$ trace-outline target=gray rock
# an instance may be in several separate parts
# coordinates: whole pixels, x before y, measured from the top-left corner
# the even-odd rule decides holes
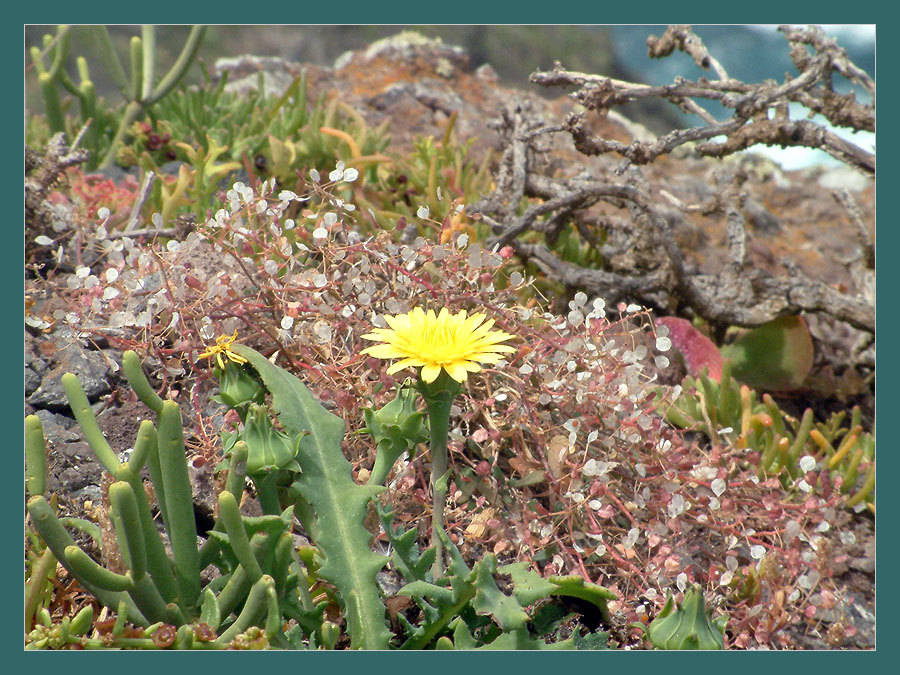
[[[33,370],[26,365],[24,372],[24,388],[26,397],[31,395],[41,385],[41,377]]]
[[[245,55],[237,57],[218,59],[214,65],[216,78],[220,78],[227,71],[229,78],[224,91],[243,94],[258,90],[261,76],[263,89],[266,95],[282,96],[299,74],[299,65],[290,63],[283,59],[275,57],[264,57],[249,55]]]
[[[431,38],[414,31],[405,31],[398,34],[384,38],[373,43],[367,48],[363,56],[364,60],[370,62],[376,58],[384,56],[394,60],[412,60],[423,55],[429,55],[437,59],[445,59],[449,66],[463,70],[469,70],[469,58],[466,50],[458,46],[446,44],[439,38]]]
[[[77,428],[75,420],[65,415],[55,413],[49,410],[38,410],[34,413],[41,421],[45,441],[48,445],[63,444],[79,440],[81,436]]]
[[[476,68],[474,73],[477,78],[487,83],[496,85],[500,83],[500,78],[496,70],[492,67],[490,63],[485,63]]]
[[[24,374],[25,396],[31,395],[40,385],[43,374],[48,370],[48,365],[38,354],[35,348],[35,339],[26,329],[25,334],[24,367]]]
[[[75,344],[70,344],[58,351],[55,357],[57,365],[43,376],[39,387],[28,397],[27,402],[36,408],[68,409],[68,402],[60,379],[64,373],[72,373],[78,377],[89,401],[94,402],[112,389],[108,378],[110,369],[104,357],[99,352],[86,350]]]
[[[868,574],[874,574],[876,565],[874,558],[864,557],[859,557],[855,558],[851,558],[848,562],[848,566],[852,569]]]
[[[179,173],[181,166],[185,164],[185,162],[177,161],[171,161],[167,162],[160,167],[160,172],[164,175],[177,177]]]
[[[87,442],[80,442],[61,443],[54,446],[50,453],[49,461],[50,469],[47,485],[48,491],[66,495],[70,499],[74,499],[86,489],[92,486],[99,489],[103,472],[103,468],[96,459]]]

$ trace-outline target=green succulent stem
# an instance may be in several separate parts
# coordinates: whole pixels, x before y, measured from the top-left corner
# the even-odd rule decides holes
[[[140,37],[132,36],[130,43],[130,47],[131,84],[128,98],[135,102],[140,101],[143,84],[143,44]]]
[[[243,493],[246,477],[246,469],[248,454],[248,449],[245,441],[237,441],[231,451],[231,456],[224,490],[230,493],[239,504]],[[204,568],[212,563],[222,546],[216,537],[210,536],[200,548],[200,567]],[[217,520],[213,529],[214,533],[224,531],[224,525],[220,516]]]
[[[796,437],[789,451],[789,456],[790,460],[789,467],[792,471],[792,477],[799,475],[799,471],[796,465],[802,451],[805,446],[814,423],[814,415],[811,408],[807,408],[802,416]]]
[[[255,583],[263,574],[258,562],[252,552],[236,499],[229,491],[223,491],[219,496],[218,502],[219,508],[219,514],[229,538],[232,548],[240,563],[247,572],[250,579]]]
[[[135,581],[139,581],[145,576],[147,568],[146,547],[138,513],[137,500],[133,488],[128,482],[118,481],[109,487],[109,496],[110,504],[119,516],[116,523],[122,528],[117,531],[120,549],[128,551],[128,558],[131,574]]]
[[[162,79],[149,98],[145,100],[145,104],[150,105],[157,102],[164,97],[180,82],[195,59],[206,30],[206,26],[196,25],[192,27],[184,46],[175,63],[169,71]]]
[[[217,598],[220,613],[223,618],[227,617],[246,597],[248,591],[252,585],[252,582],[243,566],[239,564]],[[250,546],[254,556],[257,561],[264,557],[270,538],[264,533],[259,532],[250,539]]]
[[[102,433],[86,396],[77,377],[70,373],[65,373],[61,379],[66,396],[73,414],[84,433],[85,438],[101,463],[114,476],[121,463]]]
[[[143,371],[140,359],[135,351],[129,350],[123,354],[122,365],[123,372],[129,384],[144,404],[156,413],[160,414],[163,404],[163,399],[161,399],[152,387]]]
[[[106,65],[108,73],[115,84],[119,88],[123,95],[127,96],[128,92],[128,80],[120,60],[115,50],[106,25],[99,25],[94,27],[96,42],[99,48],[100,54]]]
[[[127,134],[131,126],[145,109],[139,101],[131,101],[125,108],[122,119],[108,151],[101,163],[99,168],[103,169],[111,167],[114,163],[119,146]]]
[[[159,416],[158,449],[159,462],[168,519],[167,525],[172,545],[179,594],[182,606],[191,607],[195,605],[200,595],[200,579],[199,554],[191,488],[186,459],[180,410],[174,401],[166,401]]]
[[[244,491],[244,483],[247,477],[247,444],[243,441],[238,441],[231,450],[231,460],[228,465],[228,475],[225,481],[225,491],[230,492],[239,503]],[[201,569],[212,563],[221,548],[219,540],[214,537],[209,537],[200,549],[200,565]],[[213,532],[223,532],[225,527],[220,514],[213,528]]]
[[[163,621],[169,623],[176,623],[170,612],[170,608],[165,602],[150,577],[144,574],[137,580],[130,571],[125,574],[131,581],[131,587],[128,593],[142,613],[150,622]]]
[[[99,587],[110,591],[125,592],[131,588],[132,582],[128,577],[110,571],[98,564],[77,546],[68,546],[65,550],[66,558],[73,571],[90,580]]]
[[[47,464],[46,448],[44,440],[42,425],[40,418],[35,415],[28,415],[25,421],[26,486],[27,493],[32,496],[44,494],[46,488]]]
[[[153,87],[156,52],[156,27],[153,25],[142,25],[141,29],[142,51],[142,66],[143,80],[139,100],[142,102],[149,102]]]
[[[42,592],[45,582],[50,574],[54,572],[57,564],[57,560],[52,551],[48,548],[43,553],[36,563],[32,567],[25,594],[25,631],[29,632],[33,625],[35,614],[41,603]]]
[[[71,27],[67,25],[61,25],[57,27],[56,43],[54,49],[54,56],[48,74],[55,79],[63,69],[68,55],[68,49],[71,33]]]
[[[263,575],[251,588],[241,613],[230,627],[219,636],[217,643],[227,643],[256,623],[267,609],[268,590],[274,587],[274,581],[271,576]]]
[[[53,509],[43,496],[36,496],[29,499],[26,506],[34,527],[56,558],[71,570],[66,554],[67,547],[76,545],[74,541],[56,515]],[[120,602],[124,602],[124,610],[121,614],[126,615],[129,620],[139,625],[145,626],[149,623],[138,609],[134,602],[125,593],[110,591],[98,586],[77,572],[73,570],[74,576],[81,584],[104,604],[110,607],[118,607]]]
[[[55,39],[49,35],[44,36],[45,53],[52,50],[52,58],[49,70],[45,68],[43,60],[44,54],[35,46],[29,51],[36,68],[43,101],[45,114],[52,132],[56,133],[65,130],[65,120],[60,102],[57,86],[57,81],[61,82],[61,76],[65,74],[64,67],[68,52],[70,33],[70,27],[66,25],[59,25]]]

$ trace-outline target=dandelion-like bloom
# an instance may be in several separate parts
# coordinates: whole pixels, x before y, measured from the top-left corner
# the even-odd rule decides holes
[[[495,322],[481,314],[467,315],[465,309],[452,316],[445,307],[436,316],[433,310],[424,311],[417,307],[407,314],[384,317],[391,328],[377,328],[361,337],[384,343],[368,347],[361,352],[377,358],[401,360],[388,368],[387,373],[392,374],[408,367],[421,367],[421,379],[426,383],[433,383],[444,369],[453,380],[461,383],[465,381],[469,372],[479,372],[482,364],[495,364],[501,359],[503,353],[516,352],[515,348],[501,343],[516,336],[497,330],[491,330]]]
[[[237,331],[231,336],[223,335],[216,338],[216,344],[208,347],[206,351],[198,355],[198,358],[210,358],[215,357],[218,365],[223,371],[225,368],[225,362],[223,355],[229,360],[239,364],[247,363],[247,359],[231,351],[230,347],[237,337]]]

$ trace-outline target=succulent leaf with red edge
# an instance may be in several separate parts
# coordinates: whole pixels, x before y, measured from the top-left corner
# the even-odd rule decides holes
[[[682,318],[669,316],[656,319],[655,324],[668,327],[669,332],[668,336],[673,346],[682,356],[690,375],[697,377],[706,368],[708,372],[708,376],[718,382],[721,378],[723,357],[721,353],[714,343],[687,320]]]

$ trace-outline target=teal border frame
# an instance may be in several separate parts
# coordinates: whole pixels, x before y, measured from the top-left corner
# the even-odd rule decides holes
[[[554,6],[533,3],[495,3],[460,0],[447,4],[400,1],[384,3],[347,0],[331,3],[269,1],[257,6],[228,0],[218,2],[157,0],[148,6],[102,2],[81,4],[46,0],[35,5],[17,4],[6,11],[4,50],[13,64],[18,62],[24,24],[89,23],[239,23],[370,24],[576,24],[714,23],[880,23],[876,36],[884,39],[884,59],[894,59],[888,11],[870,0],[844,5],[805,2],[784,3],[762,2],[740,6],[728,3],[696,2],[676,6],[671,3],[578,3]],[[863,666],[869,668],[891,662],[898,645],[890,637],[896,624],[897,586],[888,575],[880,585],[880,606],[886,609],[879,626],[882,638],[875,652],[728,652],[706,653],[664,652],[545,652],[533,656],[525,652],[479,653],[309,653],[307,662],[291,652],[266,652],[255,658],[264,659],[267,667],[297,668],[344,667],[368,671],[425,667],[434,672],[458,672],[462,666],[483,671],[545,672],[560,669],[588,672],[614,667],[654,671],[721,668],[758,673],[762,667],[776,672],[796,672],[797,667],[814,668],[823,674]],[[3,294],[3,312],[17,317],[24,298],[16,293],[22,278],[18,274],[24,240],[19,224],[21,165],[17,149],[1,170],[3,190],[12,213],[7,236],[18,245],[2,247],[4,287],[16,289]],[[3,640],[13,669],[45,668],[62,655],[54,652],[22,652],[21,609],[18,587],[22,569],[17,544],[12,544],[11,555],[2,560],[2,570],[12,581],[3,620]],[[888,212],[890,195],[897,180],[896,169],[888,162],[878,174],[878,185],[887,187],[880,212],[889,219],[876,231],[877,281],[883,299],[893,296],[899,266],[891,263],[900,235]],[[880,506],[883,533],[876,548],[890,573],[898,550],[891,534],[899,494],[889,489],[883,477]],[[4,449],[16,468],[20,466],[22,418],[18,405],[21,388],[16,385],[13,391],[3,389],[3,417],[14,431],[12,447]],[[14,472],[11,484],[2,494],[4,513],[25,513],[18,474]],[[893,111],[896,95],[894,68],[882,67],[881,110]],[[105,651],[67,658],[65,667],[109,667]],[[888,116],[881,133],[882,157],[892,157],[897,133]],[[21,335],[16,328],[13,335],[2,334],[2,346],[15,356],[12,373],[21,374],[18,358]],[[879,463],[880,473],[887,478],[897,470],[897,453],[885,444]],[[243,672],[248,666],[238,657],[210,657],[218,671]],[[897,404],[896,389],[882,385],[876,396],[882,412]],[[881,383],[892,382],[897,368],[888,350],[882,350]],[[897,322],[886,305],[878,315],[885,336]],[[23,123],[19,112],[5,108],[6,129]],[[8,147],[13,147],[20,134],[7,132]],[[16,516],[5,521],[17,532],[21,520]],[[141,656],[141,666],[161,665]],[[178,660],[195,658],[182,652]]]

